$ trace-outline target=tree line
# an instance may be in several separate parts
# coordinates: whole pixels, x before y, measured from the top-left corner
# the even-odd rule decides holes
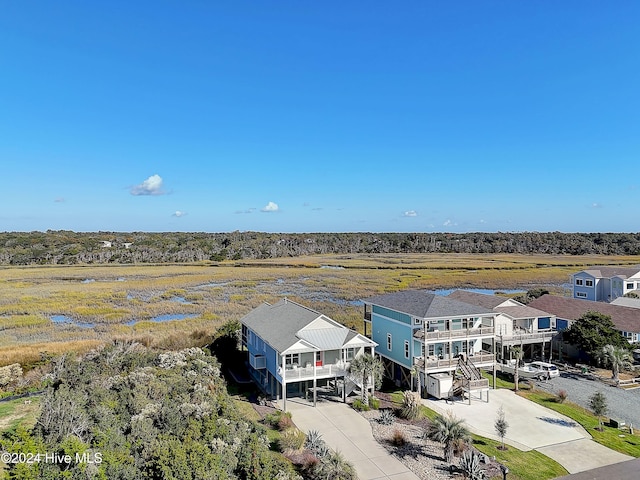
[[[478,233],[292,233],[242,232],[238,231],[222,233],[184,232],[81,232],[49,230],[45,232],[0,232],[0,265],[21,265],[161,263],[175,263],[292,257],[317,254],[339,254],[452,253],[585,255],[590,254],[613,255],[640,255],[640,233],[564,233],[560,232]]]

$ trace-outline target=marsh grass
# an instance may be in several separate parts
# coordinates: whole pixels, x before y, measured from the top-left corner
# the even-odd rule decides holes
[[[187,264],[11,267],[0,269],[0,346],[8,351],[7,358],[16,358],[19,346],[45,345],[52,341],[60,349],[67,345],[108,341],[115,336],[139,336],[166,339],[181,332],[187,336],[197,329],[214,329],[229,320],[237,320],[264,301],[274,303],[284,296],[322,312],[342,323],[361,332],[363,328],[362,308],[357,301],[372,295],[409,288],[431,289],[465,287],[508,289],[565,284],[571,273],[588,265],[607,263],[630,263],[630,257],[516,255],[409,254],[405,255],[325,255],[269,260]],[[78,323],[95,324],[95,328],[83,328],[72,325],[52,325],[51,315],[66,315]],[[165,314],[196,314],[197,318],[168,322],[151,322],[154,317]],[[176,302],[174,297],[183,297],[185,302]],[[24,353],[23,358],[33,358],[32,354]],[[328,264],[337,268],[318,268]],[[128,322],[138,322],[132,328]]]

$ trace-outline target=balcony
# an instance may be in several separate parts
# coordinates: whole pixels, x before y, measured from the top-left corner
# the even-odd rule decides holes
[[[314,378],[314,368],[315,370],[315,378],[328,378],[345,375],[346,371],[348,371],[349,363],[344,364],[330,364],[319,366],[308,365],[304,367],[300,367],[295,365],[288,366],[285,370],[282,376],[284,381],[289,382],[293,381],[310,380]]]
[[[414,362],[419,366],[427,370],[438,370],[455,369],[458,363],[458,359],[457,356],[452,356],[446,355],[441,358],[434,356],[430,356],[426,358],[426,364],[424,359]],[[479,367],[491,366],[495,361],[495,354],[483,351],[469,356],[469,360],[475,365]]]
[[[421,329],[414,332],[414,338],[424,340],[428,342],[447,340],[454,340],[466,338],[473,338],[494,336],[495,332],[495,328],[492,326],[481,326],[483,327],[457,330],[433,331],[425,331]]]
[[[514,331],[512,335],[497,336],[496,339],[504,345],[512,345],[520,343],[530,344],[531,343],[536,343],[542,341],[550,341],[559,333],[555,330],[549,330],[530,332],[524,329]]]

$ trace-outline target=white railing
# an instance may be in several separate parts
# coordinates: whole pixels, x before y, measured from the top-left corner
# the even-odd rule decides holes
[[[288,381],[295,381],[313,379],[315,374],[315,378],[326,378],[345,375],[345,374],[348,369],[348,364],[336,365],[338,364],[327,364],[329,365],[317,366],[311,366],[291,368],[292,369],[287,368],[283,373],[283,380]]]
[[[467,329],[438,331],[428,331],[424,333],[427,341],[457,338],[477,337],[486,336],[493,336],[495,331],[495,327],[484,327]]]

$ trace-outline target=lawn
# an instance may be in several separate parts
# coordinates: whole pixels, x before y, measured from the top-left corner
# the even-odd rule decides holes
[[[632,435],[625,429],[624,431],[617,428],[609,427],[605,425],[602,431],[597,430],[598,420],[596,416],[588,410],[570,402],[566,401],[562,403],[557,402],[555,397],[545,392],[535,391],[522,391],[519,395],[566,416],[572,419],[578,423],[592,435],[593,440],[615,451],[635,457],[640,457],[640,436],[636,434]]]
[[[548,457],[534,450],[528,451],[522,451],[514,447],[510,447],[506,450],[499,449],[502,443],[487,438],[472,434],[472,443],[475,448],[489,457],[495,457],[498,462],[508,467],[510,472],[508,478],[516,480],[546,480],[569,474],[565,468],[555,461]],[[398,409],[402,404],[403,395],[402,391],[389,392],[393,403]],[[424,406],[420,406],[423,417],[433,419],[438,413]]]

